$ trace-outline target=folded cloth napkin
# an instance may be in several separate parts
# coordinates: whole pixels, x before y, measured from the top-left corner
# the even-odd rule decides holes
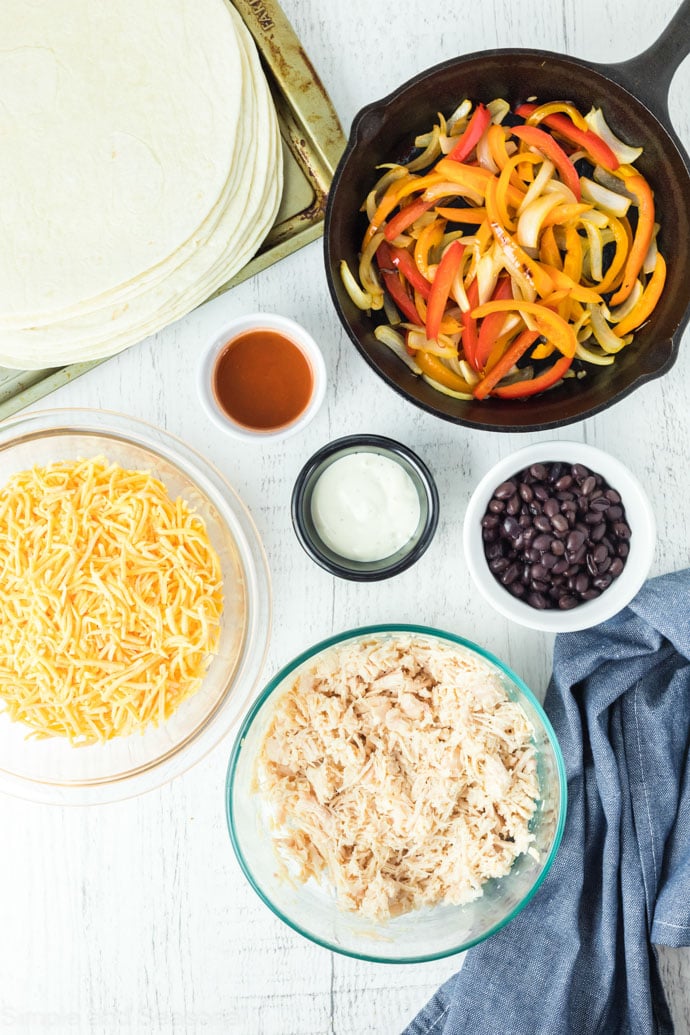
[[[405,1035],[660,1035],[674,1032],[658,972],[653,943],[679,947],[690,942],[690,570],[651,579],[623,612],[594,629],[556,637],[553,675],[544,702],[564,754],[568,783],[568,813],[562,843],[544,884],[530,904],[504,929],[468,953],[460,972],[444,984],[406,1030]]]

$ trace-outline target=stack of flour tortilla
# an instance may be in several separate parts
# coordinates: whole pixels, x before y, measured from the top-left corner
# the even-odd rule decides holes
[[[0,25],[0,365],[26,370],[108,357],[167,325],[206,299],[249,261],[274,221],[282,192],[282,161],[277,117],[252,39],[234,8],[224,0],[1,0]]]

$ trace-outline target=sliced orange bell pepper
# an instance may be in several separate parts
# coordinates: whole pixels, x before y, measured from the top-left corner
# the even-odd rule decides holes
[[[482,322],[479,330],[477,346],[472,366],[477,370],[484,369],[497,339],[503,329],[506,319],[506,313],[496,312],[486,317]],[[509,277],[499,278],[491,300],[502,300],[512,298],[512,284]]]
[[[490,301],[474,309],[469,315],[474,319],[483,318],[494,312],[507,312],[514,311],[531,316],[540,332],[548,341],[552,342],[564,356],[568,356],[572,359],[576,350],[577,340],[571,326],[560,316],[540,303],[514,299],[508,300]]]
[[[504,128],[497,124],[492,124],[487,131],[487,139],[490,153],[493,160],[500,171],[510,158],[506,146],[506,136]]]
[[[429,256],[431,249],[441,243],[445,229],[445,221],[441,220],[437,220],[426,227],[421,231],[414,247],[414,259],[420,274],[428,280],[430,280],[429,271]]]
[[[415,358],[418,365],[427,376],[453,391],[472,395],[472,389],[468,383],[452,371],[437,357],[432,354],[420,349],[415,352]]]
[[[526,328],[518,336],[502,357],[473,389],[473,396],[479,400],[486,398],[498,383],[513,367],[540,335],[538,331],[532,331]]]
[[[481,224],[486,218],[486,207],[437,207],[435,210],[437,215],[449,221],[461,223],[473,224]]]
[[[461,263],[465,247],[459,240],[454,240],[444,252],[431,285],[426,318],[426,335],[428,339],[433,340],[437,339],[453,281]]]
[[[556,207],[549,212],[545,217],[542,224],[545,227],[567,223],[576,219],[585,212],[593,209],[593,204],[585,203],[566,203]]]
[[[652,313],[658,301],[664,286],[666,278],[666,264],[661,254],[658,253],[653,273],[640,298],[629,314],[612,329],[617,336],[622,337],[641,325]]]
[[[645,178],[639,174],[624,177],[625,187],[635,196],[638,208],[638,222],[634,233],[633,242],[626,260],[622,285],[609,301],[612,306],[618,306],[628,297],[639,274],[653,237],[655,212],[653,194]]]
[[[562,269],[563,261],[557,244],[552,226],[548,226],[543,231],[540,242],[540,258],[542,262],[553,268]]]
[[[608,224],[614,236],[615,248],[615,253],[603,278],[597,286],[599,293],[603,295],[618,286],[619,276],[623,271],[630,246],[630,241],[623,223],[614,216],[609,216]]]
[[[583,251],[582,241],[575,227],[566,225],[565,234],[566,251],[563,263],[563,270],[571,279],[574,283],[579,283],[582,277]]]

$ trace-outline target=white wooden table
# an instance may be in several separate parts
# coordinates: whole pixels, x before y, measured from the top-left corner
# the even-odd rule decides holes
[[[488,464],[529,440],[521,436],[488,436],[438,421],[411,407],[382,385],[346,341],[327,298],[320,243],[314,244],[56,393],[45,405],[95,406],[124,411],[167,427],[211,458],[224,471],[251,509],[267,550],[273,578],[274,630],[266,676],[302,648],[330,633],[367,622],[420,621],[464,633],[502,656],[541,695],[549,678],[550,638],[518,628],[493,615],[469,585],[460,550],[460,524],[471,489]],[[204,762],[168,787],[122,804],[98,809],[49,808],[0,797],[0,1031],[16,1035],[204,1032],[218,1035],[395,1035],[462,960],[400,968],[338,958],[302,939],[276,920],[249,888],[234,860],[225,827],[223,789],[230,739],[226,739]],[[347,130],[356,110],[431,64],[464,52],[499,46],[538,46],[601,61],[623,60],[648,46],[675,10],[677,0],[531,0],[457,4],[444,0],[329,0],[283,0],[283,5],[327,87]],[[306,558],[290,529],[289,500],[293,480],[305,457],[332,437],[362,431],[386,434],[411,444],[435,471],[443,505],[436,541],[418,565],[393,581],[364,585],[335,581]],[[269,448],[239,446],[209,424],[195,398],[194,373],[200,348],[221,319],[254,310],[283,313],[303,323],[322,345],[330,375],[326,404],[306,433]],[[673,371],[604,414],[553,436],[589,441],[626,460],[651,492],[659,528],[655,573],[688,564],[687,458],[690,454],[690,340]],[[690,950],[662,953],[663,973],[680,1033],[690,1033]],[[680,136],[690,146],[690,62],[673,82],[671,109]]]

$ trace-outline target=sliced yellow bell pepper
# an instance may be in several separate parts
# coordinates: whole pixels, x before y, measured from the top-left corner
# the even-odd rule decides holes
[[[514,311],[531,316],[539,332],[565,356],[570,358],[574,356],[577,345],[577,340],[572,328],[563,318],[540,303],[521,300],[498,300],[488,302],[474,309],[470,314],[473,319],[479,319],[494,312],[505,312]]]
[[[464,393],[472,394],[472,388],[467,382],[452,371],[439,359],[431,354],[420,349],[415,352],[415,360],[423,373],[451,390]]]
[[[614,334],[621,338],[639,326],[649,317],[656,305],[663,289],[666,278],[666,264],[661,254],[658,253],[654,270],[640,298],[628,315],[613,328]]]

